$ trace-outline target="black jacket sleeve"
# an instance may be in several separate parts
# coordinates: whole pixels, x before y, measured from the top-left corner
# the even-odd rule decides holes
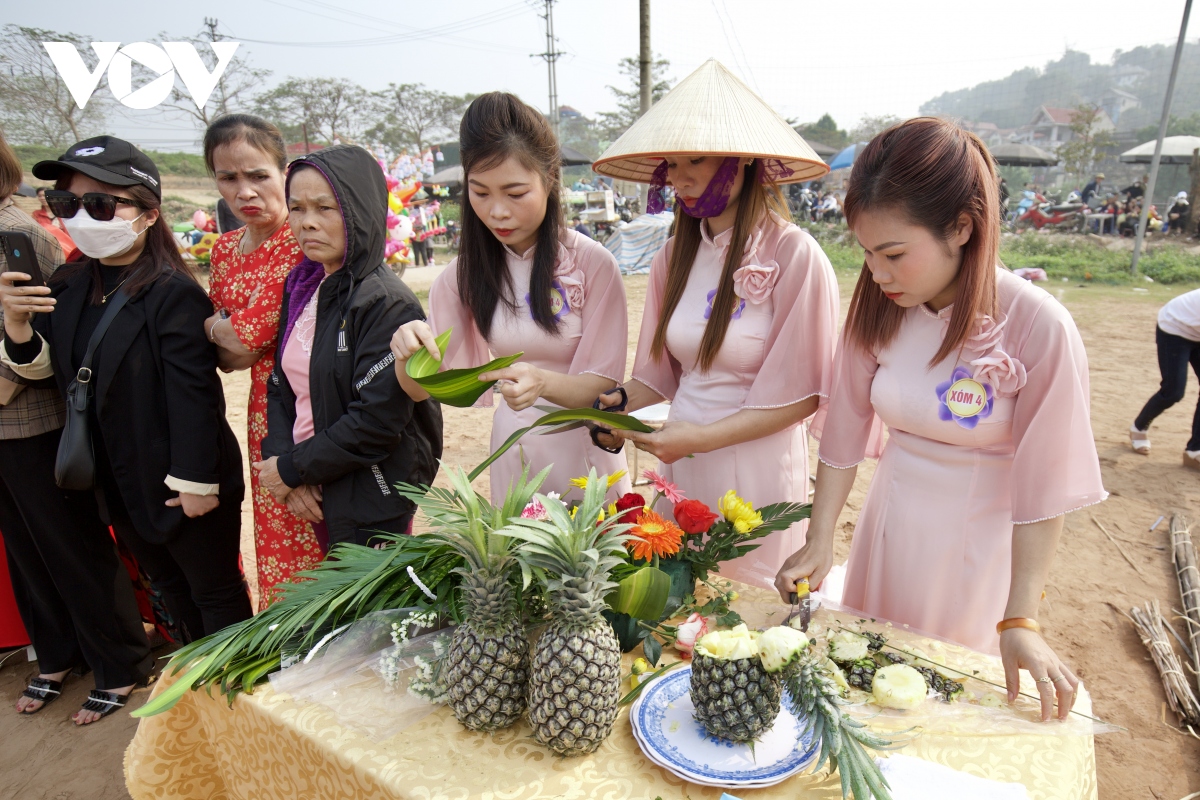
[[[203,321],[212,314],[211,301],[200,287],[180,282],[173,284],[157,310],[155,324],[162,364],[171,457],[170,475],[181,480],[218,485],[221,476],[220,449],[223,417],[221,387],[217,373],[217,355],[215,347],[204,336]]]
[[[280,457],[278,467],[282,479],[290,485],[298,478],[303,484],[316,485],[330,482],[357,469],[368,468],[381,462],[400,444],[404,432],[413,414],[414,404],[400,387],[393,368],[394,358],[390,350],[390,340],[397,327],[409,321],[425,318],[419,306],[400,299],[382,297],[359,312],[354,336],[354,375],[353,396],[344,415],[333,424]]]
[[[267,433],[261,444],[263,460],[290,453],[293,447],[293,431],[295,420],[295,396],[288,384],[281,365],[281,348],[279,348],[273,370],[267,380]],[[294,487],[300,484],[288,484]]]

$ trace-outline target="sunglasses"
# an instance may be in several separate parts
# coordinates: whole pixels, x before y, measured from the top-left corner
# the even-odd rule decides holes
[[[86,193],[81,198],[68,191],[58,190],[46,190],[45,197],[47,204],[55,216],[66,219],[73,218],[82,206],[90,217],[98,221],[109,221],[114,218],[118,204],[141,208],[136,201],[105,193],[92,192]]]

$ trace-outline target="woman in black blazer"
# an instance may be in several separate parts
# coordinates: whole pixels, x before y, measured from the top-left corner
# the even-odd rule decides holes
[[[202,322],[213,313],[209,298],[185,267],[160,208],[159,178],[154,163],[128,143],[108,136],[74,144],[61,159],[37,163],[34,175],[57,180],[58,190],[47,195],[88,260],[58,271],[50,287],[18,287],[0,279],[6,341],[0,358],[29,377],[54,375],[63,391],[75,376],[107,303],[120,291],[129,296],[96,349],[92,364],[90,430],[95,459],[97,496],[114,529],[142,564],[189,638],[205,635],[250,616],[252,611],[240,568],[240,506],[244,493],[240,449],[227,422],[215,348],[205,337]]]

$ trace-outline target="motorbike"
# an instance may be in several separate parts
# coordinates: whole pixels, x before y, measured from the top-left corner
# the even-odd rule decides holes
[[[1071,202],[1055,205],[1039,193],[1034,203],[1014,221],[1014,226],[1019,230],[1033,227],[1036,231],[1047,227],[1058,230],[1083,230],[1088,207],[1081,202]],[[1068,197],[1069,201],[1076,198]]]

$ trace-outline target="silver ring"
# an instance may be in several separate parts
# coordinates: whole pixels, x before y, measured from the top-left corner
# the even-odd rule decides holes
[[[1050,684],[1056,682],[1048,677],[1043,677],[1041,678],[1037,678],[1036,681],[1038,683],[1045,683]]]
[[[1064,676],[1060,676],[1057,678],[1053,679],[1053,682],[1056,683],[1060,681],[1066,681],[1069,683],[1068,679]]]

